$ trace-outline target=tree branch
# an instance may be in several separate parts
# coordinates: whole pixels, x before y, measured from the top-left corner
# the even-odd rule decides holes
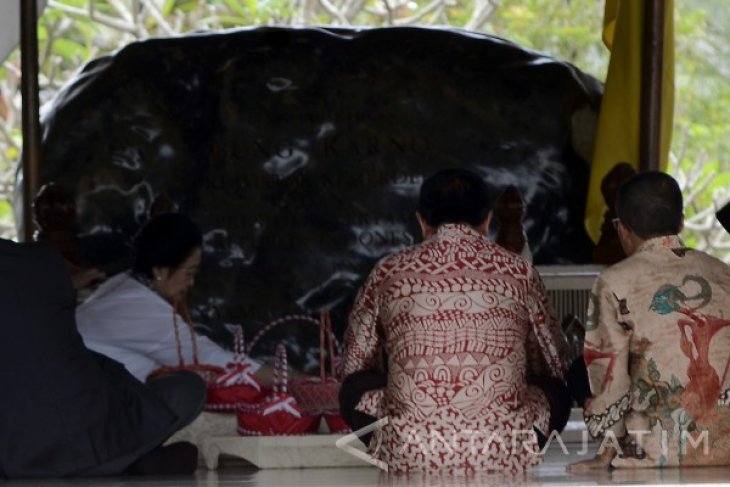
[[[433,0],[432,2],[423,7],[421,11],[417,12],[411,16],[402,18],[395,21],[395,25],[403,25],[412,24],[418,22],[425,17],[434,11],[442,4],[444,0]]]
[[[475,0],[474,9],[471,18],[465,25],[465,29],[472,30],[478,30],[483,24],[487,22],[492,15],[496,10],[498,6],[498,0]]]
[[[167,36],[168,35],[172,36],[176,34],[176,33],[170,26],[164,18],[161,11],[157,7],[154,2],[147,0],[138,0],[142,2],[143,7],[155,20]]]
[[[8,131],[4,123],[0,123],[0,133],[5,139],[7,144],[17,151],[20,151],[20,146],[15,142],[13,138]],[[3,158],[5,155],[3,152]]]
[[[348,0],[344,5],[343,11],[345,16],[348,20],[350,22],[362,11],[365,5],[367,0]]]
[[[387,13],[387,21],[388,25],[394,25],[393,11],[390,5],[388,0],[383,0],[383,4],[385,9]]]
[[[125,32],[137,37],[139,32],[136,26],[122,22],[117,19],[98,13],[92,8],[93,3],[89,3],[89,9],[85,10],[67,5],[56,0],[49,0],[48,5],[51,7],[56,8],[74,17],[84,19],[90,18],[103,25],[122,32]]]
[[[341,25],[349,25],[349,22],[345,15],[335,6],[327,0],[319,0],[319,4],[325,9],[325,11],[334,17],[339,21]],[[305,2],[307,1],[303,0]]]

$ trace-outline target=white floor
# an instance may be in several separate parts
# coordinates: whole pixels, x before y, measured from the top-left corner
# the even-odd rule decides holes
[[[516,477],[491,474],[468,479],[457,477],[425,476],[412,476],[408,477],[389,475],[373,467],[330,468],[324,469],[282,469],[258,470],[224,461],[219,471],[211,471],[201,467],[193,477],[166,477],[49,480],[17,480],[0,482],[1,486],[31,486],[35,487],[68,486],[118,487],[125,486],[143,487],[162,486],[188,487],[199,486],[213,487],[222,486],[253,487],[330,487],[338,486],[367,487],[383,486],[404,487],[466,487],[489,486],[501,487],[550,485],[575,487],[582,486],[656,484],[670,485],[721,484],[730,485],[730,467],[724,468],[617,470],[585,475],[569,474],[564,469],[568,463],[587,457],[579,455],[580,444],[567,444],[568,456],[563,452],[559,445],[554,445],[548,450],[544,463],[527,473]]]
[[[565,444],[553,439],[545,455],[544,462],[523,475],[513,476],[486,474],[474,478],[413,475],[407,477],[390,475],[362,462],[363,467],[257,469],[239,458],[220,455],[218,470],[207,470],[201,457],[201,466],[193,476],[181,477],[126,477],[97,479],[29,480],[0,481],[0,487],[54,487],[59,486],[132,487],[216,487],[220,486],[253,487],[478,487],[558,486],[649,485],[655,484],[670,485],[722,484],[730,486],[730,467],[710,468],[619,470],[594,472],[590,474],[571,474],[566,471],[567,465],[593,456],[598,445],[589,441],[580,410],[575,409],[561,437]],[[313,459],[320,462],[323,456],[329,458],[328,464],[361,464],[348,455],[342,460],[343,451],[334,446],[339,436],[317,436],[309,437],[269,437],[258,443],[252,456],[249,448],[238,451],[253,461],[268,458],[264,463],[277,464],[311,464]],[[210,435],[227,437],[235,428],[235,417],[205,412],[194,424],[181,432],[177,440],[191,441],[203,447],[213,439]],[[220,442],[215,444],[221,448],[215,451],[227,451]],[[278,461],[270,461],[273,455]]]

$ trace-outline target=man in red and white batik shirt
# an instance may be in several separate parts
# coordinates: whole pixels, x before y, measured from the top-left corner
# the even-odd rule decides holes
[[[539,438],[544,442],[551,430],[564,428],[570,409],[570,396],[562,380],[566,363],[565,338],[551,314],[542,279],[526,260],[486,239],[491,215],[488,191],[483,179],[470,172],[456,169],[439,172],[425,181],[421,189],[417,217],[426,241],[380,260],[358,294],[345,336],[344,380],[340,395],[343,415],[353,429],[361,428],[379,418],[388,420],[369,439],[370,453],[392,472],[435,470],[462,473],[481,471],[518,472],[541,461]],[[383,354],[388,365],[380,364]]]

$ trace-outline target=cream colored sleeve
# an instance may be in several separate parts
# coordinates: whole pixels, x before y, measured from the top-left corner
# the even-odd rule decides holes
[[[630,392],[631,380],[629,372],[629,351],[631,338],[633,334],[633,323],[622,321],[621,314],[622,301],[600,275],[592,289],[588,311],[589,317],[587,321],[584,348],[584,355],[590,383],[592,395],[586,402],[584,417],[589,431],[593,437],[604,437],[610,429],[618,439],[626,435],[624,416],[630,407]]]

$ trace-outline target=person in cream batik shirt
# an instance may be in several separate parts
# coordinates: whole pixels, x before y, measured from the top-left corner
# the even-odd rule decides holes
[[[586,402],[584,415],[589,432],[605,446],[595,458],[570,465],[572,471],[600,468],[724,465],[730,464],[730,306],[730,270],[726,264],[700,251],[687,248],[678,235],[683,225],[683,203],[680,188],[671,176],[656,171],[635,175],[621,186],[616,204],[618,234],[628,258],[602,272],[593,286],[586,329],[584,352],[592,395]]]

